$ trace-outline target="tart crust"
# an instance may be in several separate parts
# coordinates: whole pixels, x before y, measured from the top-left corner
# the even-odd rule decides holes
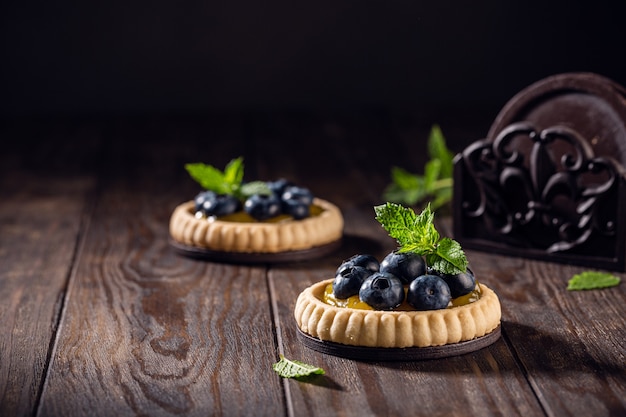
[[[343,232],[343,217],[337,206],[325,200],[315,198],[312,204],[323,209],[320,214],[300,220],[292,220],[276,223],[250,223],[230,221],[199,219],[194,216],[194,201],[188,201],[176,207],[171,215],[169,229],[172,239],[183,244],[215,251],[247,253],[275,253],[298,250],[304,250],[331,243],[340,239]]]
[[[389,348],[423,347],[438,346],[471,340],[488,334],[499,326],[501,318],[501,309],[498,297],[492,290],[483,284],[479,284],[482,295],[477,301],[461,306],[438,310],[422,311],[391,311],[363,310],[331,306],[322,301],[325,287],[334,280],[330,279],[316,283],[303,291],[297,298],[294,314],[298,327],[305,333],[320,340],[355,346]]]

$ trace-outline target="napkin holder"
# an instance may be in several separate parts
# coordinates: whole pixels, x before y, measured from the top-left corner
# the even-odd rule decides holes
[[[548,261],[584,266],[589,268],[622,271],[626,270],[626,89],[605,77],[590,73],[567,73],[549,77],[531,85],[514,96],[502,109],[494,121],[485,139],[474,142],[454,158],[453,232],[464,248]]]

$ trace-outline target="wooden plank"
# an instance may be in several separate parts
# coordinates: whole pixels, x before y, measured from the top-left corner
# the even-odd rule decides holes
[[[199,119],[156,118],[125,120],[118,123],[25,126],[0,132],[13,138],[0,156],[0,265],[0,294],[6,302],[0,305],[0,415],[107,415],[112,413],[163,415],[530,415],[623,415],[626,410],[626,338],[624,285],[600,291],[567,292],[566,281],[581,268],[468,252],[478,278],[499,293],[503,309],[503,337],[496,344],[477,352],[454,358],[421,362],[369,363],[321,354],[305,347],[297,340],[293,309],[296,297],[307,285],[332,276],[340,260],[362,251],[381,257],[396,246],[373,218],[372,206],[378,204],[392,163],[419,168],[421,143],[412,141],[415,133],[428,131],[396,116],[377,112],[334,115],[292,114],[221,115]],[[248,179],[270,179],[285,175],[313,189],[316,194],[338,204],[344,213],[346,237],[340,250],[319,260],[273,266],[241,266],[198,261],[178,256],[167,246],[167,222],[174,207],[200,190],[183,169],[184,162],[206,162],[220,166],[237,156],[244,155]],[[328,375],[305,382],[280,379],[270,368],[280,354],[324,367]],[[94,200],[91,193],[97,185],[99,192]],[[93,171],[100,168],[98,185]]]
[[[293,312],[295,297],[307,286],[328,276],[322,273],[274,271],[271,276],[277,301],[277,313],[280,318],[282,339],[286,356],[319,366],[326,370],[326,375],[306,383],[293,380],[285,381],[289,388],[291,402],[290,409],[294,410],[294,415],[327,416],[341,415],[346,416],[379,415],[399,416],[404,415],[503,415],[538,416],[544,415],[506,343],[501,339],[493,345],[480,351],[458,357],[419,362],[362,362],[344,358],[325,355],[307,348],[298,342]]]
[[[121,125],[112,130],[105,161],[110,168],[105,172],[97,206],[78,260],[78,266],[68,288],[68,299],[39,412],[39,416],[135,414],[160,416],[177,415],[281,415],[285,409],[282,388],[272,369],[276,347],[265,276],[265,266],[247,267],[199,261],[179,256],[167,244],[169,214],[182,199],[192,198],[196,189],[182,169],[182,163],[194,161],[211,162],[220,159],[227,162],[234,147],[241,145],[240,119],[208,120],[183,131],[157,120],[151,129]]]
[[[624,415],[626,411],[626,291],[623,284],[609,289],[586,291],[566,291],[568,279],[585,268],[492,255],[471,251],[470,255],[475,263],[474,267],[477,276],[481,276],[500,295],[504,320],[503,329],[531,384],[548,415]]]
[[[470,252],[474,271],[489,285],[499,293],[503,306],[503,331],[507,341],[513,346],[521,367],[528,375],[529,383],[549,415],[624,415],[624,387],[626,383],[624,376],[626,328],[624,318],[624,293],[623,286],[609,290],[573,293],[565,290],[569,278],[584,269],[555,264],[539,263],[503,257],[490,256],[480,252]],[[462,150],[463,129],[453,126],[450,142],[452,149]],[[451,225],[444,223],[449,231]]]
[[[3,150],[0,154],[0,247],[0,382],[0,415],[22,416],[34,414],[49,360],[49,350],[55,335],[76,247],[82,235],[86,216],[90,206],[89,196],[93,191],[95,180],[94,173],[81,164],[94,161],[98,142],[97,130],[90,126],[80,126],[69,132],[66,124],[26,124],[18,123],[2,130]],[[66,143],[67,136],[82,136],[84,141],[71,148],[49,146],[49,142]]]
[[[328,374],[307,382],[284,380],[288,395],[288,408],[291,415],[333,416],[393,415],[544,415],[542,410],[515,359],[502,339],[487,349],[459,357],[433,361],[392,363],[368,363],[322,354],[304,347],[297,339],[293,309],[297,295],[307,286],[320,280],[331,278],[341,260],[356,253],[369,252],[380,258],[395,247],[395,243],[373,219],[372,205],[380,203],[380,193],[387,183],[390,164],[394,161],[406,161],[412,158],[406,156],[394,157],[395,152],[406,147],[393,132],[384,131],[385,122],[376,128],[376,122],[352,124],[350,119],[345,124],[338,120],[326,125],[332,134],[320,134],[301,143],[298,151],[303,155],[311,155],[340,163],[325,165],[324,172],[317,175],[314,164],[309,162],[311,171],[299,175],[313,181],[316,187],[325,190],[329,199],[337,203],[344,211],[347,236],[359,236],[335,256],[316,262],[272,268],[269,275],[275,314],[281,345],[286,356],[323,367]],[[298,127],[292,127],[291,135],[298,137]],[[307,161],[296,165],[298,170],[303,170]],[[357,143],[363,147],[354,151]],[[382,141],[385,145],[384,150],[379,146]]]

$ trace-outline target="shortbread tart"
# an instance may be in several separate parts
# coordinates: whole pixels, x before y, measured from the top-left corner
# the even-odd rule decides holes
[[[191,247],[220,252],[272,254],[293,251],[302,251],[330,244],[341,240],[343,229],[343,217],[338,207],[328,201],[318,198],[314,198],[312,206],[312,215],[304,219],[296,220],[287,218],[280,221],[256,222],[240,221],[216,218],[209,219],[196,217],[194,211],[194,201],[188,201],[176,207],[171,217],[169,227],[171,238],[177,243]]]
[[[364,310],[332,306],[323,301],[325,288],[334,280],[330,279],[315,284],[304,290],[298,297],[295,305],[294,314],[297,325],[302,332],[319,340],[354,346],[388,348],[428,347],[445,345],[468,341],[484,336],[499,328],[501,317],[501,310],[499,300],[496,294],[484,284],[478,284],[481,295],[479,299],[468,304],[436,310],[418,311],[394,311]]]
[[[358,254],[340,263],[334,278],[315,283],[300,293],[295,304],[294,315],[298,330],[298,335],[305,345],[322,352],[355,359],[378,360],[417,360],[441,358],[471,352],[490,345],[500,337],[501,305],[495,292],[481,282],[477,281],[464,253],[458,242],[440,235],[434,226],[434,214],[428,205],[419,216],[410,208],[391,203],[375,207],[376,218],[400,245],[398,249],[387,254],[381,262],[370,254]]]
[[[177,206],[169,219],[170,245],[184,255],[221,261],[246,263],[265,262],[287,262],[305,260],[321,256],[335,250],[341,242],[343,231],[343,218],[341,212],[334,204],[316,197],[308,188],[300,186],[284,178],[270,181],[244,181],[244,170],[243,157],[230,160],[223,170],[203,163],[187,163],[184,168],[203,189],[193,199]]]

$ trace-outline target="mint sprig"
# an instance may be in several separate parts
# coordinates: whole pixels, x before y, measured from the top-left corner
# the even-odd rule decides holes
[[[581,273],[574,275],[568,282],[567,290],[585,290],[605,288],[615,286],[619,284],[621,280],[619,277],[606,272],[590,271],[585,271]]]
[[[255,181],[247,183],[243,183],[244,173],[243,157],[239,157],[231,160],[225,167],[223,171],[213,166],[202,163],[189,163],[185,165],[185,169],[194,180],[199,183],[201,187],[219,194],[233,195],[239,199],[243,199],[254,194],[270,194],[271,192],[266,183],[262,181]]]
[[[444,135],[438,125],[433,125],[429,135],[427,147],[430,160],[425,164],[423,175],[414,174],[402,168],[395,166],[391,168],[391,175],[392,183],[388,185],[383,194],[383,198],[387,201],[410,205],[414,205],[429,201],[433,211],[449,203],[452,199],[453,173],[453,161],[454,155],[447,147]]]
[[[446,237],[442,238],[436,229],[434,223],[434,214],[431,210],[430,204],[418,215],[410,208],[394,203],[388,202],[385,204],[374,207],[376,218],[391,237],[397,240],[400,252],[413,252],[425,257],[427,264],[436,270],[446,274],[455,274],[467,271],[468,262],[460,244],[456,241]]]
[[[273,364],[273,370],[280,376],[284,378],[300,378],[315,375],[321,375],[325,374],[324,369],[296,360],[292,360],[285,358],[281,353],[279,362]]]

